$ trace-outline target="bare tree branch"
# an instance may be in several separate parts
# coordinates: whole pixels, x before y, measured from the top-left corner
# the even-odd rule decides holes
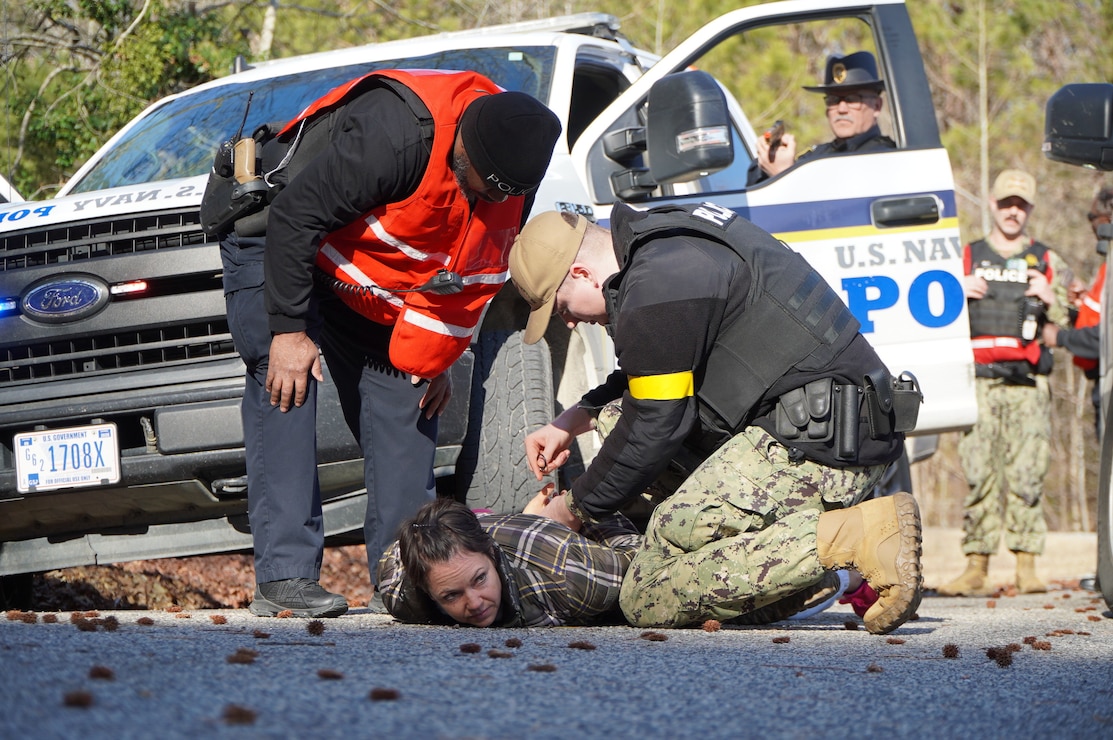
[[[17,149],[11,165],[12,170],[17,169],[22,159],[26,137],[38,100],[42,98],[46,90],[55,77],[67,71],[76,71],[71,68],[60,67],[51,70],[41,84],[37,92],[28,105],[21,120],[20,130],[17,142]]]
[[[140,23],[150,7],[151,0],[144,0],[144,4],[131,23],[117,38],[113,48],[113,53],[119,50],[124,41],[134,30]]]

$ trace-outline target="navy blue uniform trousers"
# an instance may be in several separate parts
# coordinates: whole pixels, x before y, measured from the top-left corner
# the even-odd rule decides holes
[[[324,532],[316,446],[317,382],[310,376],[305,404],[283,412],[271,404],[265,387],[271,338],[264,299],[263,238],[239,238],[234,234],[221,241],[224,288],[229,325],[235,346],[247,367],[241,412],[247,465],[249,518],[253,539],[257,583],[301,577],[318,580],[322,561]],[[366,346],[350,338],[349,327],[322,319],[316,296],[311,303],[307,334],[319,344],[342,405],[345,419],[362,448],[368,502],[364,531],[371,577],[374,582],[378,557],[395,538],[398,525],[436,495],[432,468],[436,447],[437,419],[428,420],[418,406],[427,386],[415,387],[407,376],[386,364],[388,328],[382,328],[383,346]]]

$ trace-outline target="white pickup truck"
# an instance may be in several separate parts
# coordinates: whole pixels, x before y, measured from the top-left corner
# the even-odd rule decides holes
[[[903,1],[794,0],[736,10],[713,20],[660,59],[630,44],[611,15],[587,14],[442,34],[256,64],[153,104],[105,144],[51,200],[0,205],[0,577],[76,565],[250,548],[239,402],[244,374],[226,326],[218,246],[203,234],[197,213],[215,149],[240,128],[249,94],[253,96],[244,130],[289,118],[333,86],[377,68],[476,69],[504,87],[531,93],[555,110],[565,126],[534,208],[574,210],[605,224],[615,203],[718,202],[774,233],[806,257],[845,300],[891,370],[914,372],[925,394],[917,434],[965,428],[975,421],[976,409],[952,171],[939,132],[917,42]],[[614,365],[613,348],[598,327],[582,326],[572,334],[554,322],[544,343],[527,347],[519,340],[526,307],[509,288],[492,303],[470,352],[454,367],[455,403],[442,420],[436,472],[443,490],[481,508],[518,509],[538,487],[523,462],[522,436],[606,376]],[[874,53],[886,85],[883,129],[897,144],[892,151],[811,159],[753,188],[745,185],[758,133],[782,118],[800,139],[829,140],[821,98],[800,88],[821,82],[826,55],[864,50]],[[359,456],[326,382],[319,421],[320,471],[328,535],[359,534],[365,500]],[[675,128],[709,82],[724,98],[726,117],[716,135],[729,138],[732,154],[713,168],[667,161],[642,142],[677,141]],[[778,71],[755,75],[746,60],[776,54]],[[648,106],[652,89],[671,79],[674,99]]]

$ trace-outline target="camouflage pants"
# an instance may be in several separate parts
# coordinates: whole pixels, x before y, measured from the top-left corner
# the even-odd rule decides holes
[[[648,485],[645,491],[622,507],[621,513],[628,517],[642,533],[646,530],[651,515],[656,506],[673,494],[679,487],[703,461],[702,457],[685,448],[680,451],[665,470],[660,473],[657,478]],[[594,422],[595,430],[605,439],[621,418],[621,402],[611,402],[600,409]]]
[[[1042,554],[1046,537],[1046,525],[1042,508],[1042,491],[1050,460],[1050,394],[1046,376],[1037,376],[1037,387],[1007,385],[998,379],[976,378],[976,387],[979,416],[976,425],[961,438],[958,450],[969,488],[964,505],[964,554],[993,554],[997,552],[1003,524],[1005,531],[1005,544],[1009,550]]]
[[[668,499],[658,505],[651,518],[644,545],[635,556],[621,589],[620,603],[625,616],[634,626],[675,627],[712,618],[726,621],[782,599],[818,581],[825,573],[816,552],[816,527],[821,512],[858,503],[881,478],[886,465],[837,469],[806,461],[793,464],[786,450],[760,428],[751,427],[716,451]]]

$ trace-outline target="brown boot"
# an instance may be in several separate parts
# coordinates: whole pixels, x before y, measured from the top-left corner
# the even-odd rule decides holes
[[[867,631],[876,634],[885,634],[897,628],[911,616],[919,605],[922,596],[921,545],[921,523],[917,504],[911,494],[903,492],[863,502],[850,508],[826,512],[820,515],[817,530],[817,550],[820,563],[827,569],[855,568],[880,596],[863,617]]]
[[[960,576],[953,581],[937,589],[937,593],[944,596],[986,596],[994,591],[987,586],[989,555],[981,554],[968,554],[966,569]]]
[[[1036,555],[1030,552],[1016,551],[1017,563],[1016,577],[1017,581],[1017,591],[1022,594],[1043,593],[1047,592],[1047,586],[1037,576],[1035,570],[1035,563]]]

